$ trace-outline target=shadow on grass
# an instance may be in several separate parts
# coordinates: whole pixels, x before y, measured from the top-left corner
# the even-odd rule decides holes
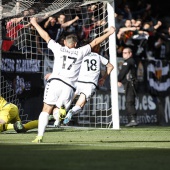
[[[46,128],[45,132],[68,132],[66,133],[72,132],[70,133],[74,132],[78,132],[76,133],[82,132],[86,131],[84,130],[89,131],[95,131],[95,129],[82,129],[68,128]],[[38,129],[34,129],[30,130],[24,133],[18,133],[21,134],[36,134],[38,131]],[[13,130],[7,130],[9,131],[0,132],[3,134],[17,134],[17,132]]]
[[[156,170],[169,170],[170,149],[131,149],[127,148],[119,149],[109,149],[105,150],[100,148],[94,149],[91,147],[84,146],[66,145],[47,145],[49,144],[43,145],[39,144],[33,145],[27,145],[0,145],[1,159],[0,158],[1,164],[1,170],[16,169],[21,169],[28,170],[26,169],[45,170],[49,170],[53,169],[64,170],[99,170],[111,169],[118,170],[133,170],[131,169],[144,170],[142,169],[149,170],[153,169]]]
[[[138,140],[134,141],[136,140],[128,141],[117,141],[119,140],[115,141],[102,141],[102,140],[99,142],[104,143],[126,143],[124,142],[129,143],[139,142],[142,143],[151,143],[155,142],[162,143],[167,142],[165,143],[170,142],[170,140],[161,141],[157,140],[143,141],[145,140]]]

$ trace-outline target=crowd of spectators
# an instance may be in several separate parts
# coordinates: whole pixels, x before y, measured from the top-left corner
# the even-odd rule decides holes
[[[152,1],[146,0],[140,0],[133,2],[129,0],[124,1],[120,1],[115,7],[115,24],[117,31],[117,56],[121,56],[122,51],[124,47],[131,47],[136,58],[137,59],[141,58],[146,59],[153,58],[157,59],[170,60],[170,21],[168,16],[164,16],[159,13],[154,8],[157,4],[153,4]]]
[[[103,5],[103,3],[95,3],[86,7],[78,7],[75,9],[65,9],[61,11],[54,14],[47,14],[42,18],[39,17],[37,18],[42,28],[48,32],[52,39],[56,40],[58,42],[63,43],[63,38],[67,35],[71,33],[77,34],[79,41],[79,46],[81,46],[95,38],[97,36],[99,36],[98,28],[100,27],[100,34],[101,32],[102,26],[106,24],[103,18],[101,20],[101,16],[98,16],[98,12]],[[13,52],[14,51],[30,52],[42,54],[48,51],[46,46],[43,45],[45,44],[39,36],[36,31],[29,23],[29,18],[39,13],[36,8],[31,7],[27,10],[23,11],[20,15],[20,17],[10,18],[3,21],[2,29],[3,33],[3,37],[2,50],[7,51]],[[51,55],[51,53],[48,54]]]
[[[152,57],[158,59],[170,60],[170,22],[169,18],[158,14],[159,10],[157,12],[155,9],[156,4],[152,4],[152,0],[139,0],[135,1],[127,0],[123,0],[121,1],[115,1],[115,16],[116,38],[116,46],[117,56],[121,58],[122,50],[126,47],[131,47],[136,58],[144,58],[144,59]],[[52,15],[47,15],[43,18],[39,18],[40,25],[48,32],[52,39],[54,39],[62,44],[65,36],[71,33],[77,34],[79,41],[79,46],[83,45],[101,34],[103,29],[108,26],[106,21],[99,13],[103,12],[103,2],[97,2],[86,6],[86,8],[82,7],[78,7],[75,9],[65,9]],[[2,51],[14,51],[31,52],[39,54],[43,54],[48,52],[48,55],[52,55],[44,44],[45,44],[36,32],[34,28],[29,24],[29,17],[33,16],[39,13],[38,8],[31,7],[21,13],[21,17],[13,18],[8,19],[10,20],[3,20],[2,25],[3,36]],[[108,51],[101,49],[97,48],[95,52],[100,52],[108,58]],[[39,4],[40,8],[43,5]]]

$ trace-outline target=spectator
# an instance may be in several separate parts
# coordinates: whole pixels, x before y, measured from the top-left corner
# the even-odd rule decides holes
[[[62,36],[61,36],[64,30],[64,28],[68,27],[79,19],[79,17],[77,16],[73,19],[69,21],[65,22],[65,15],[63,14],[59,14],[58,17],[53,16],[49,17],[47,21],[45,22],[44,27],[47,32],[51,38],[52,39],[56,41],[56,42],[60,42],[61,41],[60,38],[62,39]],[[53,57],[52,51],[48,49],[47,50],[47,46],[45,42],[43,41],[45,40],[39,40],[39,36],[37,36],[36,39],[37,44],[38,48],[38,52],[41,53],[42,53],[41,49],[41,45],[38,43],[40,42],[44,43],[42,45],[43,50],[44,48],[45,53],[49,54],[47,55],[52,55]]]
[[[158,35],[158,39],[155,41],[154,46],[155,47],[154,52],[155,52],[154,57],[157,59],[162,59],[169,60],[170,58],[170,27],[169,25],[165,33],[162,32],[162,33]]]
[[[19,31],[21,31],[21,29],[26,28],[28,28],[30,25],[30,23],[29,23],[25,25],[24,25],[20,23],[23,19],[25,17],[21,17],[19,18],[14,18],[7,22],[6,28],[7,32],[6,37],[8,37],[12,39],[13,40],[9,41],[4,40],[2,46],[2,50],[5,51],[18,51],[18,47],[15,45],[17,44]]]
[[[135,34],[136,34],[139,28],[137,27],[132,27],[132,25],[131,20],[127,19],[125,22],[124,27],[120,28],[117,34],[117,43],[118,47],[117,52],[118,57],[122,52],[123,48],[127,47],[131,47],[133,50],[134,52],[133,36]]]
[[[116,34],[117,34],[119,29],[122,27],[123,27],[124,23],[125,22],[123,18],[123,14],[121,12],[119,13],[115,13],[115,20]]]
[[[67,27],[74,23],[75,22],[80,18],[77,16],[73,19],[69,21],[65,22],[65,15],[61,14],[59,14],[58,18],[57,18],[53,16],[49,17],[47,21],[45,22],[44,27],[47,31],[51,38],[55,40],[57,42],[59,40],[59,36],[60,37],[63,30],[63,28]]]

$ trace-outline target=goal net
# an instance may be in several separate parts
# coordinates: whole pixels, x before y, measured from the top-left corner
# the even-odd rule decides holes
[[[54,59],[53,54],[47,47],[46,42],[40,37],[38,33],[33,26],[29,24],[30,17],[36,17],[40,25],[43,29],[47,31],[51,38],[58,42],[62,44],[64,37],[71,33],[77,34],[79,40],[78,45],[81,46],[91,41],[95,38],[100,36],[103,34],[103,30],[110,25],[114,25],[114,9],[108,11],[111,7],[108,1],[72,0],[14,0],[10,1],[4,0],[2,3],[2,11],[1,16],[3,24],[2,33],[5,37],[2,44],[2,51],[19,52],[25,54],[26,59],[31,60],[36,59],[41,61],[41,69],[42,77],[48,73],[50,73],[52,70]],[[79,115],[75,116],[79,125],[81,126],[104,127],[108,127],[112,122],[112,112],[110,108],[107,103],[100,101],[100,97],[94,97],[88,102],[84,108],[83,112]],[[96,52],[109,59],[110,54],[109,47],[109,39],[107,39],[96,48]],[[115,44],[112,44],[111,48],[115,49]]]
[[[5,79],[3,76],[0,76],[0,96],[1,96],[8,102],[15,104],[17,107],[18,105],[19,113],[20,117],[23,123],[28,121],[28,115],[26,114],[24,114],[24,110],[23,110],[20,102],[16,94],[14,89],[12,88],[12,84],[6,80]]]
[[[79,114],[74,115],[69,123],[69,126],[79,126],[83,127],[100,128],[107,128],[111,127],[112,117],[111,111],[110,102],[104,102],[103,97],[104,96],[99,93],[96,93],[86,104],[83,109],[81,113]],[[76,98],[75,101],[76,102],[78,98]],[[74,101],[73,104],[74,106]]]

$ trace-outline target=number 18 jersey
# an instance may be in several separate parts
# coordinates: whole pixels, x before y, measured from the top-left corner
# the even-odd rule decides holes
[[[100,73],[100,68],[101,64],[106,65],[108,64],[108,60],[100,55],[96,53],[91,52],[91,53],[84,57],[82,62],[80,71],[78,79],[78,81],[85,82],[91,82],[95,84],[97,87],[98,81],[98,80]]]

